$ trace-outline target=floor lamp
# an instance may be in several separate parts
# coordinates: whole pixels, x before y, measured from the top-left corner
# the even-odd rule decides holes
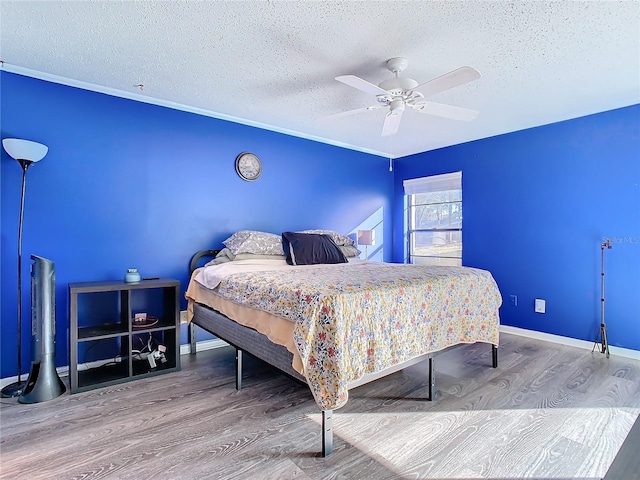
[[[358,230],[358,245],[365,245],[365,260],[369,260],[367,246],[375,244],[375,230]]]
[[[610,356],[608,339],[607,338],[605,318],[605,295],[604,291],[605,287],[604,255],[605,249],[612,249],[611,241],[608,237],[604,242],[601,243],[601,315],[601,320],[599,332],[596,338],[592,351],[592,354],[599,345],[600,352],[606,355],[607,359]]]
[[[27,382],[21,380],[22,368],[22,354],[21,350],[22,342],[22,281],[22,234],[24,207],[24,203],[26,180],[26,172],[30,165],[41,160],[48,153],[48,147],[44,145],[31,141],[12,138],[5,138],[2,142],[4,148],[7,153],[19,163],[22,168],[22,183],[20,207],[18,239],[17,297],[17,382],[8,385],[1,390],[1,396],[5,398],[20,396]]]

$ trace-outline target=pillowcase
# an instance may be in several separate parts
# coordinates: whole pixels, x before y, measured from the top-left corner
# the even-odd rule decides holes
[[[305,230],[298,233],[322,234],[329,235],[337,246],[357,246],[354,240],[347,236],[334,231],[328,230],[316,229],[314,230]]]
[[[241,253],[235,256],[234,261],[247,260],[277,260],[281,261],[286,259],[285,254],[277,255],[267,255],[257,254],[245,253]]]
[[[234,255],[245,253],[265,255],[284,255],[281,237],[275,234],[257,231],[247,230],[243,230],[233,234],[233,235],[222,242],[230,251]]]
[[[215,265],[228,262],[233,260],[235,256],[231,252],[228,248],[223,248],[215,257],[214,259],[208,262],[203,266]]]
[[[340,249],[347,258],[358,257],[362,253],[359,249],[354,246],[339,246]]]
[[[224,248],[218,253],[214,259],[209,262],[205,264],[205,266],[216,265],[232,261],[247,260],[276,260],[281,261],[286,260],[285,255],[266,255],[246,253],[241,253],[234,255],[229,248]]]
[[[331,264],[342,263],[349,262],[345,256],[329,235],[323,234],[315,234],[295,232],[282,232],[282,242],[288,264],[293,265]]]

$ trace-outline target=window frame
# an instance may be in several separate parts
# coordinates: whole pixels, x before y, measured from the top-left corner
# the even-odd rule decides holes
[[[462,240],[463,218],[462,175],[462,171],[442,174],[408,180],[404,180],[405,200],[407,208],[406,227],[407,257],[408,263],[462,266],[462,257],[463,247]],[[459,227],[416,228],[416,208],[430,205],[459,205]],[[458,244],[451,237],[452,232],[459,232],[459,250],[459,255],[416,255],[415,237],[421,233],[443,233],[448,236],[445,245]],[[446,191],[458,191],[457,200],[417,203],[418,194],[444,192]]]

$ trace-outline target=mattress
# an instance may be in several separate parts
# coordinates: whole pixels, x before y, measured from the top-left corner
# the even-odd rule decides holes
[[[304,377],[304,372],[298,351],[295,345],[293,332],[294,328],[294,323],[287,319],[279,317],[262,310],[258,310],[227,300],[214,290],[208,288],[194,279],[203,269],[197,269],[193,273],[185,296],[188,301],[188,321],[192,320],[194,313],[194,307],[196,303],[210,307],[243,326],[248,327],[266,336],[271,342],[284,347],[293,355],[291,365],[295,371]]]

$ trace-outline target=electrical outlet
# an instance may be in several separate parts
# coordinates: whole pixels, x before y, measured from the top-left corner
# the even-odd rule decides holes
[[[517,296],[515,295],[510,295],[510,302],[511,306],[517,306]]]
[[[535,299],[534,308],[534,312],[544,314],[546,311],[546,301],[542,299]]]
[[[184,323],[184,324],[188,323],[188,319],[187,310],[184,310],[180,311],[180,323]]]

